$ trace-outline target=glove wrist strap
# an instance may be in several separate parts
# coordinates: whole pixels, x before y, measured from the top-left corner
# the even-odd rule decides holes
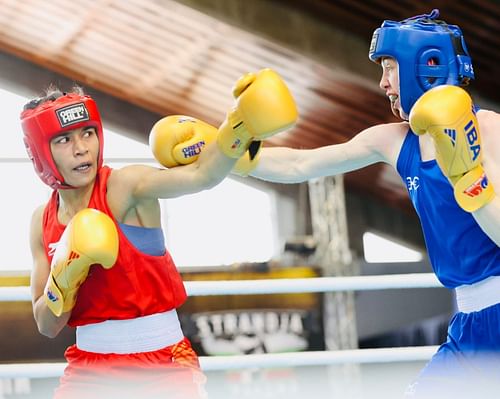
[[[57,317],[61,316],[62,313],[70,311],[74,307],[76,300],[76,294],[77,290],[71,291],[66,292],[65,296],[62,291],[58,286],[51,272],[45,288],[45,300],[48,307],[53,313]]]
[[[230,158],[239,158],[243,155],[250,145],[252,138],[244,123],[236,110],[231,110],[226,119],[220,127],[217,138],[217,142],[222,152]]]
[[[255,169],[259,161],[260,151],[262,145],[262,141],[252,141],[248,149],[245,153],[236,163],[231,172],[233,174],[243,177],[247,177],[251,171]]]

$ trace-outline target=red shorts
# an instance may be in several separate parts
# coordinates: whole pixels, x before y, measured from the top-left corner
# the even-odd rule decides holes
[[[101,354],[82,351],[74,345],[69,347],[65,353],[68,364],[60,380],[60,384],[55,392],[54,399],[119,398],[145,398],[200,399],[206,397],[204,386],[206,379],[205,375],[201,372],[197,356],[188,340],[184,338],[180,343],[155,351],[131,354]]]

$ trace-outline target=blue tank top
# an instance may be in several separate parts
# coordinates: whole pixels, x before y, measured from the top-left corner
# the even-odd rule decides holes
[[[403,143],[397,162],[397,170],[404,182],[414,207],[419,216],[431,264],[436,275],[445,287],[452,288],[465,284],[471,284],[482,280],[488,277],[500,275],[500,248],[483,232],[470,213],[463,211],[457,204],[454,198],[452,187],[441,171],[435,160],[422,161],[421,157],[418,137],[409,130]]]

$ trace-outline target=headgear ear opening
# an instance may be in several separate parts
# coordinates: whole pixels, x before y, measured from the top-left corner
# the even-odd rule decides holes
[[[377,62],[383,57],[391,57],[396,59],[399,65],[400,99],[403,111],[408,115],[415,101],[426,91],[433,87],[444,84],[465,85],[474,78],[473,65],[460,28],[455,25],[449,25],[445,22],[437,19],[440,11],[434,10],[429,14],[419,15],[399,22],[387,20],[374,32],[370,46],[369,57],[372,61]],[[429,60],[435,60],[431,64]]]

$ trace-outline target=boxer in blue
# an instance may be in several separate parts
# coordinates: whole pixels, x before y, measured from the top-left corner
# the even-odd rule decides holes
[[[458,311],[450,322],[447,341],[442,345],[418,378],[407,390],[407,395],[413,397],[490,397],[491,389],[499,393],[500,359],[500,201],[493,188],[500,190],[500,114],[478,109],[463,87],[475,78],[473,67],[460,27],[438,20],[439,11],[433,10],[430,14],[413,17],[400,22],[386,21],[374,32],[368,57],[382,67],[380,86],[390,101],[392,111],[402,122],[373,126],[359,133],[348,142],[309,150],[285,148],[264,148],[238,173],[277,183],[296,183],[319,177],[349,172],[379,162],[385,162],[398,170],[421,222],[430,259],[435,273],[443,285],[456,293]]]
[[[389,98],[392,111],[403,122],[374,126],[359,133],[350,142],[309,150],[297,150],[285,148],[265,148],[249,172],[252,176],[274,182],[288,183],[305,181],[312,178],[348,172],[378,162],[387,162],[397,170],[404,182],[420,220],[433,270],[444,286],[456,292],[458,311],[450,322],[447,339],[414,383],[409,386],[406,395],[410,397],[470,397],[470,391],[477,397],[490,397],[500,376],[500,201],[493,188],[500,190],[500,114],[476,108],[466,92],[461,87],[474,78],[472,63],[460,28],[437,20],[438,12],[434,10],[431,14],[411,18],[401,22],[385,21],[374,33],[368,57],[382,66],[380,86]]]

